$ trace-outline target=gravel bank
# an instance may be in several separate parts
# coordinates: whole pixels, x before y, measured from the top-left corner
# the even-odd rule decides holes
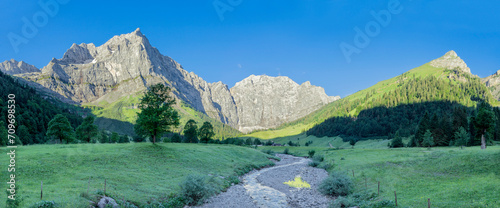
[[[329,175],[325,170],[308,166],[310,160],[304,158],[296,157],[289,155],[280,154],[276,155],[282,159],[277,162],[275,166],[248,173],[242,177],[242,183],[231,187],[227,191],[209,199],[207,203],[201,206],[203,208],[219,208],[223,207],[232,208],[236,207],[241,208],[261,208],[304,207],[315,207],[320,208],[327,207],[331,199],[319,193],[317,190],[319,183]],[[283,183],[294,179],[300,175],[301,179],[311,185],[311,188],[295,188]]]

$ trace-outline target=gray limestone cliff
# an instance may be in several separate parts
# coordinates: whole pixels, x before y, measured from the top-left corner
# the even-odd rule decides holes
[[[490,91],[495,99],[500,100],[500,70],[497,71],[497,72],[492,75],[489,76],[481,79],[481,80],[490,90]]]
[[[102,45],[97,47],[93,44],[74,44],[66,51],[61,59],[53,59],[39,72],[35,72],[19,75],[28,80],[35,82],[76,102],[86,104],[96,104],[102,102],[112,103],[126,96],[135,95],[144,91],[148,86],[158,83],[164,83],[172,88],[174,96],[188,104],[195,109],[207,115],[244,132],[256,129],[265,129],[275,127],[285,122],[292,121],[304,116],[339,98],[326,96],[323,88],[312,86],[309,82],[299,85],[285,77],[252,76],[244,80],[231,89],[221,82],[209,83],[192,72],[188,72],[178,63],[169,57],[163,55],[149,43],[148,39],[138,29],[131,33],[113,37]]]
[[[36,72],[40,72],[40,70],[34,66],[26,63],[22,61],[19,62],[13,59],[9,60],[7,60],[1,63],[0,64],[0,71],[1,71],[6,74],[13,75],[27,73]]]
[[[293,121],[309,114],[327,104],[341,98],[327,96],[323,88],[314,86],[307,82],[300,85],[296,83],[288,77],[283,77],[255,76],[253,75],[237,83],[231,90],[231,93],[234,97],[238,110],[240,131],[245,132],[276,127],[284,123]]]

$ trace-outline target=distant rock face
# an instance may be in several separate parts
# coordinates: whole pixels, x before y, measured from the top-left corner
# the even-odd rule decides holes
[[[152,84],[163,83],[171,87],[175,97],[187,103],[197,110],[224,123],[246,132],[256,129],[265,129],[277,126],[285,122],[300,118],[339,98],[326,96],[323,88],[312,86],[309,82],[299,85],[285,77],[252,76],[244,80],[231,89],[221,82],[213,83],[208,83],[192,72],[190,73],[183,69],[180,64],[169,57],[163,55],[155,48],[151,46],[148,39],[138,29],[131,33],[114,37],[101,46],[97,47],[93,44],[74,44],[65,53],[61,59],[53,59],[39,72],[25,74],[21,77],[37,83],[79,103],[91,103],[96,104],[104,101],[111,103],[129,95],[133,95],[143,91]]]
[[[493,96],[494,97],[498,100],[500,100],[500,70],[497,71],[497,72],[492,75],[485,78],[482,78],[481,80],[490,90]]]
[[[455,51],[454,52],[453,50],[448,52],[443,56],[437,59],[430,62],[430,65],[437,68],[443,68],[451,70],[459,70],[470,74],[471,73],[470,69],[464,61],[457,55]]]
[[[323,88],[314,86],[307,82],[300,85],[296,83],[288,77],[283,77],[255,76],[253,75],[237,83],[230,91],[233,96],[238,109],[240,131],[247,132],[275,127],[283,123],[293,121],[309,114],[327,104],[341,98],[327,96]]]
[[[36,72],[40,72],[40,70],[34,66],[32,65],[30,65],[22,61],[19,62],[13,59],[5,61],[1,63],[0,64],[0,71],[7,74],[12,75],[27,73]]]

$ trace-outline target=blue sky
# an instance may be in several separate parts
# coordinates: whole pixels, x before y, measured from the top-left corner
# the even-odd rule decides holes
[[[154,46],[183,65],[186,70],[194,72],[209,82],[222,81],[230,86],[252,74],[281,75],[288,76],[298,83],[309,81],[314,85],[325,87],[327,94],[345,96],[368,87],[378,82],[398,75],[441,56],[449,50],[455,50],[466,62],[474,74],[485,77],[500,69],[500,1],[441,0],[437,1],[399,0],[354,1],[350,0],[223,0],[145,1],[94,1],[60,0],[58,12],[47,12],[35,1],[4,0],[0,2],[0,17],[2,21],[0,29],[0,60],[16,59],[25,61],[40,68],[46,65],[52,57],[61,58],[64,52],[74,43],[94,43],[99,46],[115,35],[133,32],[138,26]],[[369,44],[355,45],[356,27],[365,33],[367,24],[370,33]],[[23,18],[32,22],[35,17],[37,31],[23,34]],[[344,43],[357,48],[357,53],[352,53],[349,62],[339,46]],[[371,13],[380,14],[389,12],[391,20],[379,23]],[[12,34],[18,35],[24,42],[17,43],[17,53],[12,45]],[[58,2],[55,0],[43,0],[40,2]]]

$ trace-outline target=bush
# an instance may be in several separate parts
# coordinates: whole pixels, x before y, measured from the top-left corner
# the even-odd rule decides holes
[[[352,192],[351,191],[353,187],[353,183],[350,178],[343,174],[338,172],[332,172],[327,178],[322,181],[318,188],[318,192],[319,191],[323,194],[331,196],[345,196]]]
[[[314,167],[316,167],[320,165],[320,162],[316,161],[313,161],[309,163],[309,166]]]
[[[283,154],[290,154],[289,149],[287,148],[285,148],[283,152]]]
[[[312,158],[314,162],[315,161],[322,162],[324,161],[324,157],[320,155],[317,155]]]
[[[190,175],[186,177],[186,178],[181,184],[180,186],[181,190],[180,189],[181,196],[185,199],[187,204],[190,205],[198,205],[202,203],[204,199],[206,199],[211,196],[213,192],[213,188],[210,187],[206,181],[206,177],[201,176],[197,175]]]
[[[137,143],[144,142],[145,142],[145,138],[144,138],[140,136],[137,135],[133,137],[133,141]]]
[[[363,192],[358,192],[360,193],[355,193],[347,197],[343,197],[341,196],[336,199],[331,205],[330,207],[334,208],[353,207],[363,207],[378,208],[394,208],[396,207],[394,202],[389,200],[377,200],[376,195],[375,193]]]
[[[53,201],[39,201],[41,202],[36,202],[35,204],[30,207],[32,208],[53,208],[57,207],[56,203]]]
[[[174,143],[181,143],[182,139],[180,135],[180,134],[175,133],[171,138],[171,142]]]
[[[32,208],[53,208],[57,207],[56,203],[53,201],[39,201],[41,202],[36,202],[35,204],[30,207]]]
[[[267,154],[275,156],[274,155],[275,153],[271,150],[269,149],[267,150],[262,150],[262,152]]]
[[[399,137],[395,137],[391,140],[390,147],[393,148],[397,148],[404,147],[404,144],[402,140],[402,137],[397,136]]]
[[[309,158],[312,158],[314,156],[315,152],[315,150],[311,150],[308,152]]]
[[[118,141],[118,143],[129,143],[130,141],[129,137],[126,135],[121,135]]]

